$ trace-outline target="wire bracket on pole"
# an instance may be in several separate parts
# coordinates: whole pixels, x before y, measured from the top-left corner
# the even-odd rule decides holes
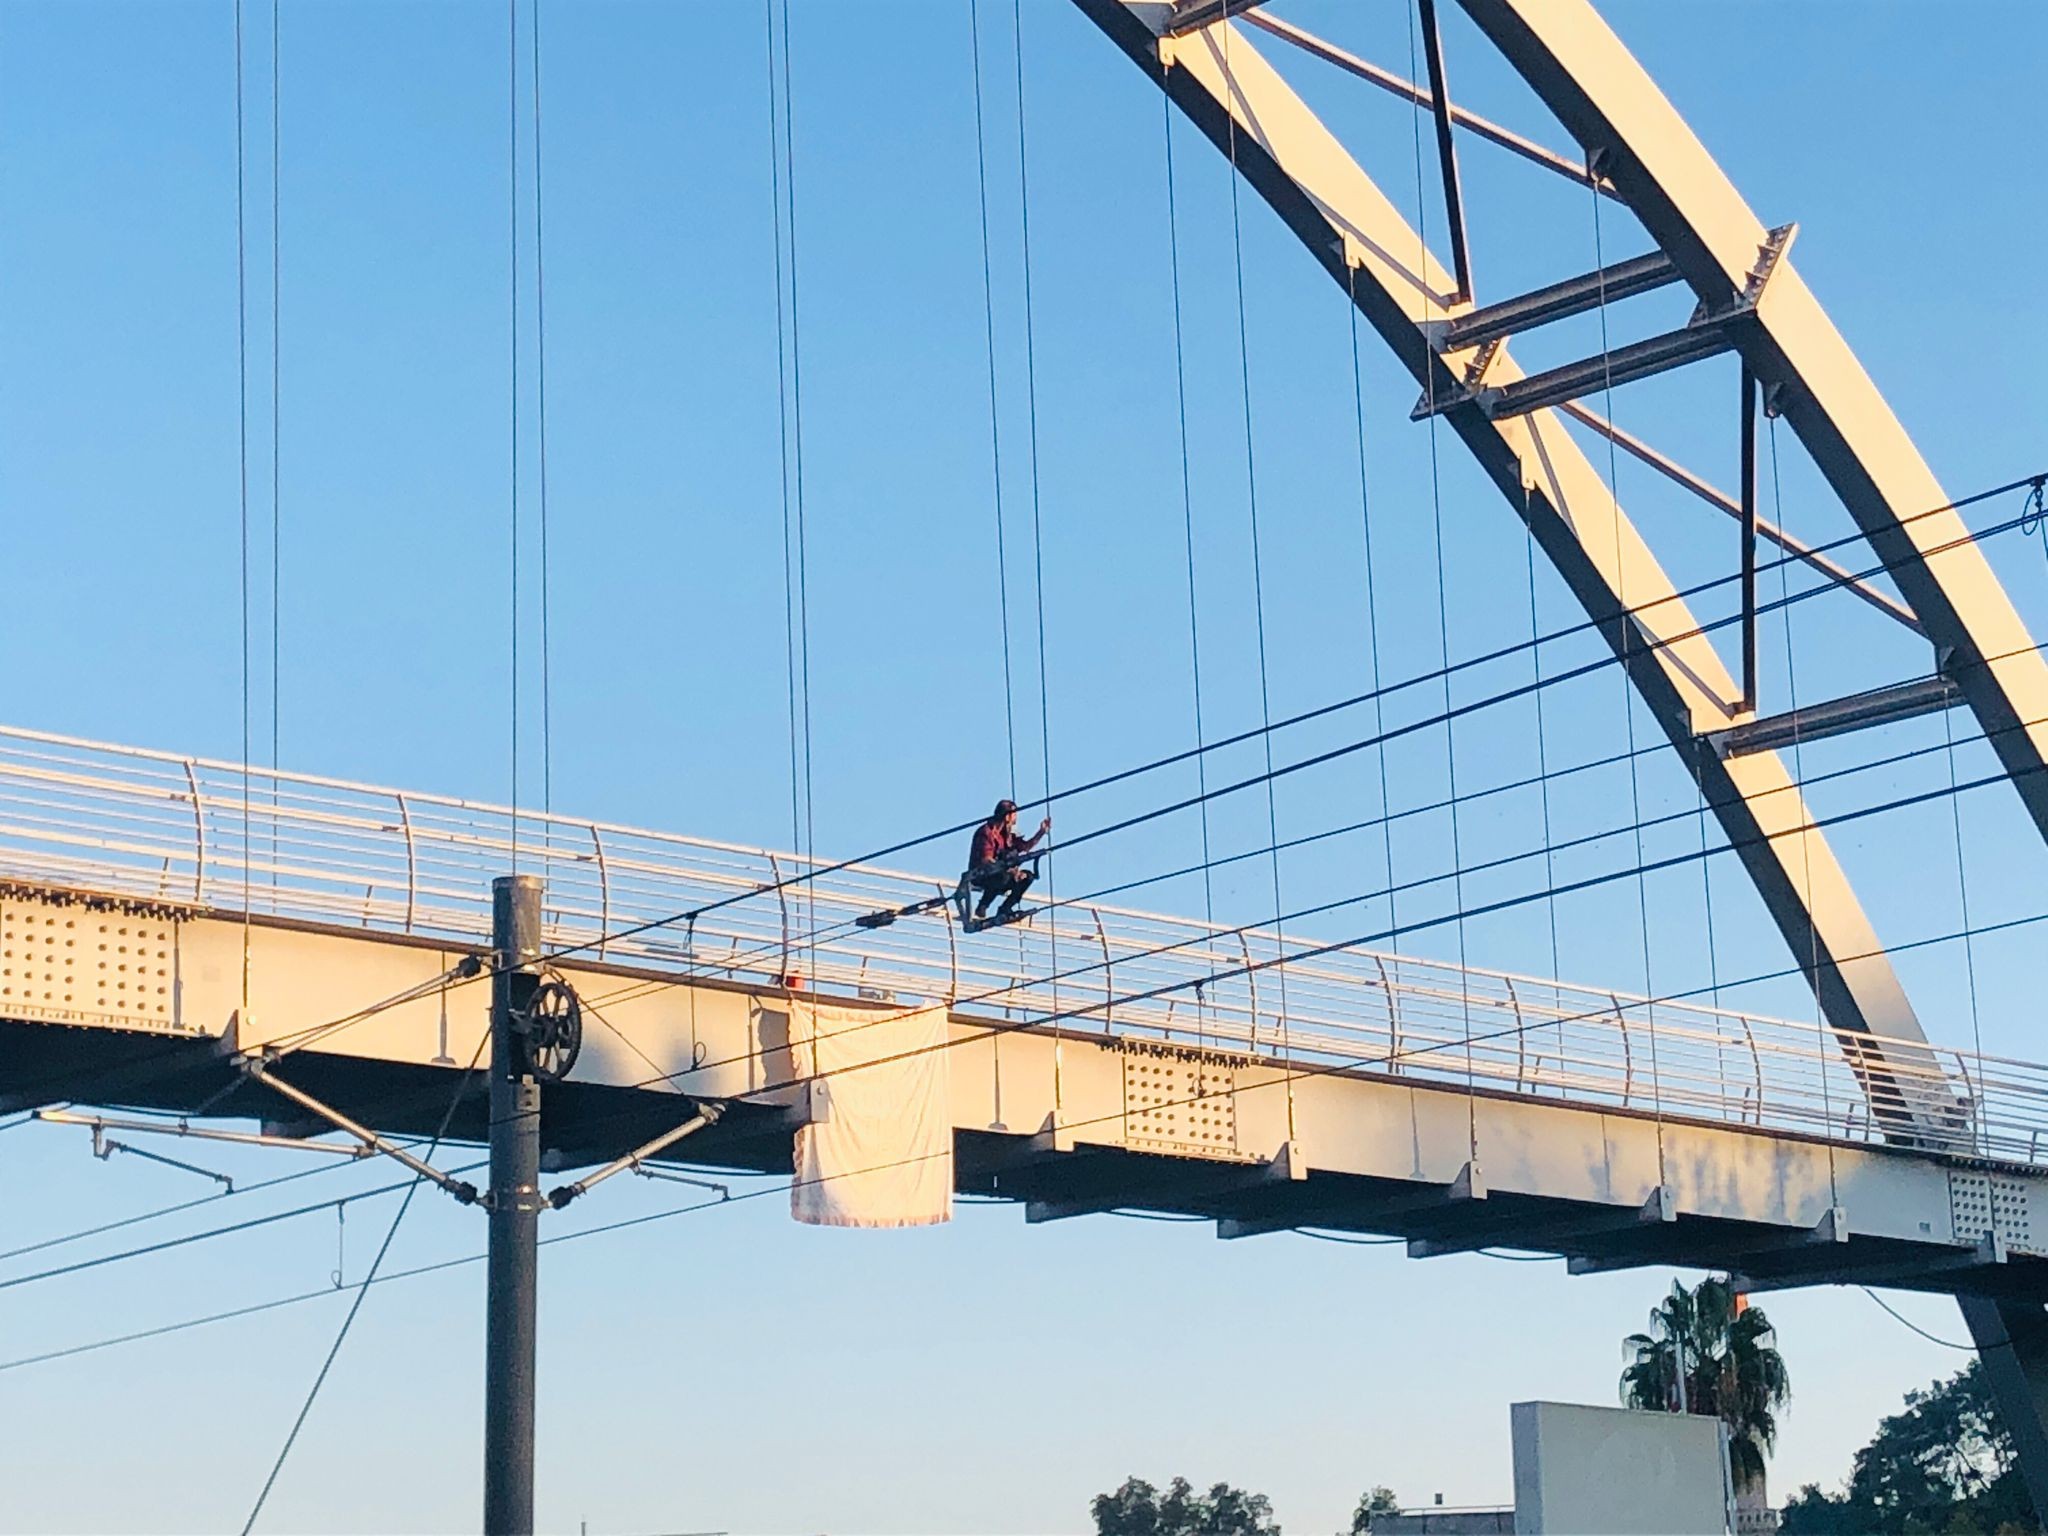
[[[333,1125],[371,1150],[389,1157],[436,1185],[465,1205],[478,1203],[480,1193],[473,1184],[447,1174],[277,1076],[272,1070],[272,1059],[266,1054],[240,1057],[235,1064],[241,1071]]]
[[[93,1125],[91,1129],[93,1156],[102,1161],[108,1160],[113,1152],[124,1152],[139,1158],[207,1178],[223,1186],[225,1193],[233,1193],[234,1187],[232,1177],[203,1167],[142,1149],[108,1137],[102,1126]]]
[[[691,1119],[654,1138],[582,1179],[556,1188],[547,1195],[546,1204],[559,1211],[592,1188],[617,1174],[631,1169],[637,1172],[644,1161],[684,1138],[717,1122],[724,1114],[724,1105],[703,1103]]]

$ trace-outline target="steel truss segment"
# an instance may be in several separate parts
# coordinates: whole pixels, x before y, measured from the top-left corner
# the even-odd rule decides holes
[[[2048,666],[1958,514],[1942,510],[1948,499],[1885,401],[1789,261],[1782,262],[1741,336],[1744,361],[1775,393],[1778,407],[1893,576],[2007,771],[2038,830],[2048,832]],[[1585,0],[1458,0],[1471,18],[1582,144],[1600,149],[1603,168],[1657,243],[1671,254],[1704,300],[1740,285],[1740,263],[1761,224],[1689,128]],[[2048,1509],[2048,1326],[2040,1306],[1965,1303],[1964,1314],[2019,1448],[2019,1461],[2035,1506]]]
[[[2048,832],[2048,666],[1958,514],[1943,510],[1947,497],[1897,419],[1788,258],[1780,260],[1736,334],[1741,352],[1892,575],[1972,707],[2038,828]],[[1691,130],[1586,0],[1456,0],[1570,133],[1586,145],[1650,234],[1676,263],[1709,309],[1741,300],[1764,227]]]
[[[1924,1047],[1925,1035],[1842,869],[1777,755],[1766,751],[1722,761],[1695,736],[1745,719],[1734,680],[1665,573],[1554,409],[1495,419],[1468,399],[1443,416],[1505,496],[1620,659],[1666,736],[1698,777],[1702,791],[1837,1030],[1868,1036],[1848,1056],[1864,1081],[1876,1114],[1909,1135],[1913,1125],[1952,1124],[1956,1109]],[[1219,149],[1234,150],[1238,170],[1338,283],[1430,398],[1458,396],[1477,349],[1437,351],[1427,328],[1471,311],[1451,301],[1456,285],[1387,196],[1240,31],[1222,23],[1180,39],[1158,35],[1159,8],[1111,0],[1074,0]],[[1702,295],[1713,312],[1738,304],[1767,243],[1766,232],[1752,221],[1753,231],[1724,291]],[[1489,343],[1484,384],[1506,388],[1525,377],[1503,344]],[[1786,274],[1781,264],[1765,293],[1775,298]]]

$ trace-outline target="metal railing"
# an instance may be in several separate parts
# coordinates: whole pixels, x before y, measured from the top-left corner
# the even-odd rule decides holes
[[[1280,1057],[1308,1069],[1356,1070],[1573,1103],[1871,1144],[1910,1133],[1928,1151],[2048,1164],[2048,1066],[1889,1040],[1878,1051],[1804,1023],[1360,949],[1308,955],[1314,941],[1095,904],[1065,905],[1029,923],[964,934],[949,910],[868,930],[853,918],[951,891],[955,881],[862,865],[822,874],[802,856],[451,799],[0,727],[0,881],[477,944],[490,930],[489,880],[515,867],[543,878],[545,942],[625,964],[776,987],[795,977],[814,992],[951,998],[960,1012],[1134,1039]],[[739,897],[696,920],[685,915]]]

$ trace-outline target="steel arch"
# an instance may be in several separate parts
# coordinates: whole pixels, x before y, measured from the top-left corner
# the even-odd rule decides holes
[[[1723,757],[1707,738],[1755,714],[1655,557],[1563,424],[1568,398],[1496,415],[1500,393],[1525,380],[1501,336],[1463,342],[1454,322],[1475,312],[1470,297],[1366,172],[1218,5],[1073,0],[1221,151],[1347,294],[1513,507],[1608,643],[1703,793],[1838,1034],[1880,1117],[1898,1138],[1955,1108],[1938,1090],[1901,1093],[1886,1063],[1925,1062],[1923,1030],[1848,880],[1775,751]],[[1960,520],[1906,433],[1784,254],[1785,233],[1767,231],[1690,129],[1587,0],[1455,0],[1582,147],[1597,189],[1628,206],[1716,325],[1715,350],[1734,350],[1808,450],[1899,587],[1949,679],[1977,717],[2038,828],[2048,831],[2048,665]],[[1982,1302],[1964,1310],[2015,1431],[2035,1504],[2048,1510],[2048,1323],[2041,1308]],[[1437,114],[1452,205],[1457,200],[1448,101]]]

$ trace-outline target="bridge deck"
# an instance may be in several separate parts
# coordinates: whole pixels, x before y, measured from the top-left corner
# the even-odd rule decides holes
[[[788,1130],[805,1103],[774,1030],[785,976],[843,1000],[951,999],[959,1187],[1026,1199],[1035,1219],[1131,1205],[1216,1217],[1228,1236],[1305,1223],[1405,1234],[1421,1255],[1492,1243],[1571,1254],[1585,1264],[1699,1261],[1788,1282],[1851,1276],[1987,1294],[2048,1294],[2030,1230],[2035,1201],[2048,1201],[2048,1068],[1939,1047],[1890,1045],[1877,1072],[1813,1025],[1384,954],[1089,903],[1027,925],[967,936],[944,914],[863,930],[852,918],[947,890],[953,882],[867,866],[820,874],[791,855],[520,811],[517,865],[547,882],[546,935],[572,978],[599,1014],[575,1082],[550,1090],[546,1142],[564,1164],[619,1152],[674,1119],[677,1093],[740,1101],[723,1125],[687,1143],[690,1161],[786,1169]],[[268,1119],[280,1101],[237,1079],[223,1045],[245,1050],[432,980],[488,931],[488,881],[514,863],[514,813],[461,801],[6,730],[0,734],[0,1085],[16,1104],[65,1099]],[[479,984],[453,983],[377,1015],[292,1059],[297,1081],[389,1131],[432,1130],[482,1014]],[[1132,1106],[1131,1082],[1150,1073],[1214,1112],[1202,1140]],[[621,931],[740,896],[698,920]],[[458,1114],[456,1136],[481,1136],[478,1104]],[[241,1016],[244,943],[252,981]]]

